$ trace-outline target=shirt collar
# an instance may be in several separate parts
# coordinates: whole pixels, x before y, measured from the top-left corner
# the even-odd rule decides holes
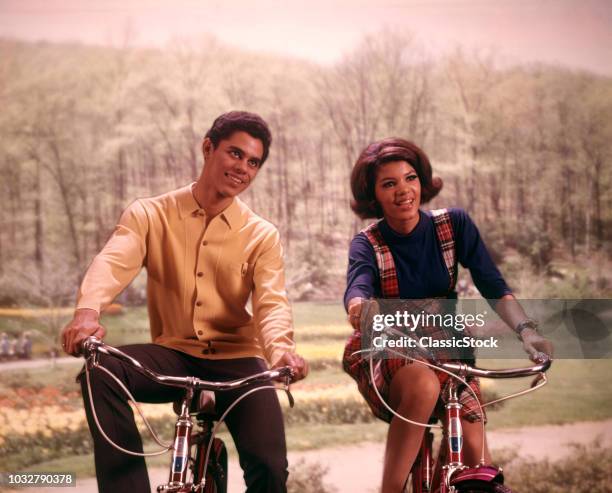
[[[242,203],[239,198],[235,197],[234,198],[231,203],[225,210],[220,213],[220,217],[223,218],[230,228],[231,229],[235,229],[241,226],[240,222],[242,215]]]
[[[194,214],[201,212],[203,213],[203,210],[196,201],[192,191],[195,181],[179,190],[177,196],[177,200],[179,211],[179,215],[181,219]],[[235,196],[230,205],[219,214],[219,217],[232,229],[239,228],[241,225],[243,202]]]
[[[194,186],[195,182],[194,182],[178,190],[177,197],[177,202],[179,211],[179,215],[181,219],[193,214],[201,210],[200,206],[195,199],[192,192],[192,187]]]
[[[384,218],[380,223],[380,228],[384,238],[389,243],[403,243],[411,241],[420,241],[421,233],[426,226],[427,220],[427,216],[423,211],[419,209],[419,221],[413,230],[407,234],[400,233],[391,228],[387,221]]]

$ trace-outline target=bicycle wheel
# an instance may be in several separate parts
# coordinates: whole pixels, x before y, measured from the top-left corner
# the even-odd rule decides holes
[[[457,493],[512,493],[512,490],[508,487],[502,484],[498,483],[483,481],[475,480],[473,481],[468,481],[457,484],[455,486]]]

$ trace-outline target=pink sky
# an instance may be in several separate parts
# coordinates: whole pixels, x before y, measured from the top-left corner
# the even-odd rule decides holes
[[[332,63],[357,44],[364,33],[375,32],[387,26],[411,30],[433,54],[451,50],[458,42],[469,48],[495,49],[510,61],[545,61],[612,75],[612,2],[605,0],[373,0],[116,0],[95,1],[83,0],[0,0],[0,36],[32,40],[77,40],[87,43],[119,45],[128,24],[133,34],[131,42],[136,45],[163,45],[176,37],[196,39],[206,33],[215,35],[222,41],[253,50],[273,52],[296,56],[323,63]]]

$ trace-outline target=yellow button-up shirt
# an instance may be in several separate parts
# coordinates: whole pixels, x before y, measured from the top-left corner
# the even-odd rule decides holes
[[[77,308],[89,308],[101,312],[134,278],[143,266],[147,269],[147,296],[152,342],[202,358],[221,359],[255,356],[264,357],[272,364],[276,363],[283,353],[294,350],[291,308],[286,297],[282,251],[279,234],[275,226],[255,214],[238,197],[205,227],[205,211],[199,207],[192,193],[193,184],[157,197],[136,200],[124,211],[112,236],[87,270],[79,290]]]

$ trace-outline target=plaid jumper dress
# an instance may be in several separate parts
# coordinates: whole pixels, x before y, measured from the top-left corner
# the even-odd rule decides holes
[[[406,364],[412,364],[413,361],[403,358],[378,359],[373,361],[374,372],[373,380],[370,375],[370,367],[369,358],[354,353],[362,349],[362,333],[356,329],[345,345],[343,360],[343,369],[357,382],[358,388],[375,416],[387,422],[391,421],[393,415],[381,402],[373,387],[372,380],[380,394],[388,404],[390,384],[395,373]],[[377,221],[362,231],[373,246],[379,271],[382,296],[384,298],[399,298],[399,284],[392,254],[381,233]],[[445,208],[431,211],[437,237],[450,278],[449,293],[454,290],[458,271],[454,236],[449,213]],[[473,395],[465,388],[459,390],[459,400],[463,406],[461,416],[471,422],[481,421],[480,411]],[[433,413],[433,417],[440,419],[444,416],[444,404],[442,397],[446,395],[450,377],[446,373],[435,371],[441,386],[440,396]],[[445,330],[437,327],[425,327],[423,334],[434,338],[445,339],[452,335]],[[470,387],[480,399],[481,395],[478,378],[471,378],[467,380]],[[438,359],[446,359],[443,354],[438,353]],[[432,300],[423,300],[424,306]]]

